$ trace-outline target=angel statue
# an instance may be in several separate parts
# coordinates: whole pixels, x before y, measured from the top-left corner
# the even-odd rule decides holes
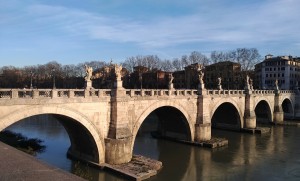
[[[86,81],[90,81],[92,77],[92,73],[93,71],[92,67],[85,65],[85,69],[86,73],[85,79]]]

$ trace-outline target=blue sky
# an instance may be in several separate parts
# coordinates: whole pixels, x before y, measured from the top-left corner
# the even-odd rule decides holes
[[[300,56],[300,15],[299,10],[300,0],[171,0],[55,0],[0,0],[0,66],[10,65],[17,66],[44,64],[50,61],[56,61],[62,64],[75,64],[87,61],[99,60],[108,62],[112,59],[115,64],[131,56],[142,55],[157,55],[163,59],[179,58],[185,54],[189,54],[193,51],[198,51],[209,56],[211,51],[226,51],[238,48],[257,48],[262,56],[267,54]]]

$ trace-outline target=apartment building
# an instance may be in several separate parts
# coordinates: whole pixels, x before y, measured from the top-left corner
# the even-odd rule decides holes
[[[298,57],[286,56],[282,56],[272,57],[274,56],[269,54],[265,56],[265,60],[262,62],[255,65],[255,72],[256,78],[255,80],[257,84],[259,89],[274,89],[276,79],[278,82],[278,87],[283,90],[295,89],[296,85],[300,83],[300,58]]]

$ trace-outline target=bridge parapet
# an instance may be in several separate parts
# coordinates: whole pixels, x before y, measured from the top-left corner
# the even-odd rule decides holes
[[[273,90],[253,90],[252,93],[255,94],[275,94],[275,91]]]
[[[131,90],[126,90],[126,95],[131,97],[146,96],[196,96],[198,95],[198,91],[196,90],[180,90],[158,89],[129,89]]]
[[[106,97],[111,96],[111,89],[95,89],[91,90],[79,89],[0,89],[0,99],[23,99],[44,98],[64,98],[93,97]]]
[[[293,94],[296,92],[293,90],[280,90],[280,93]]]
[[[245,91],[243,90],[206,90],[206,95],[241,95],[245,94]]]

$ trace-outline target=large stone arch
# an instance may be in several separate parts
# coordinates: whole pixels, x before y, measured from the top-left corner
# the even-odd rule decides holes
[[[286,97],[283,97],[280,105],[282,106],[282,109],[284,113],[284,118],[294,118],[294,108],[293,104],[294,105],[292,101],[289,97],[285,96]]]
[[[270,111],[270,116],[269,114],[271,123],[273,120],[273,115],[274,107],[273,109],[274,105],[272,108],[270,101],[267,99],[263,97],[261,97],[256,100],[255,101],[254,108],[253,108],[255,112],[255,110],[258,104],[260,104],[262,102],[266,102],[267,105]]]
[[[105,159],[105,149],[103,140],[101,135],[97,129],[91,121],[84,115],[75,110],[68,108],[60,106],[52,106],[48,105],[42,106],[38,105],[40,106],[32,106],[24,107],[18,110],[14,111],[14,113],[8,115],[0,119],[0,131],[4,130],[4,129],[13,124],[25,118],[26,118],[37,115],[48,114],[53,114],[68,117],[79,123],[89,131],[89,132],[92,136],[98,149],[99,163],[104,163]]]
[[[195,124],[192,120],[192,118],[182,105],[179,104],[171,101],[158,101],[152,104],[144,110],[140,116],[139,115],[137,119],[134,123],[133,129],[132,134],[133,132],[133,137],[132,141],[131,150],[133,150],[133,148],[137,133],[145,119],[146,119],[148,115],[157,109],[163,107],[167,106],[172,107],[177,109],[183,114],[186,119],[188,123],[191,136],[192,141],[194,138],[194,124]]]
[[[213,107],[213,109],[211,109],[210,116],[210,120],[212,120],[214,114],[219,107],[224,103],[228,103],[234,106],[235,108],[238,112],[240,120],[240,125],[242,129],[244,125],[243,119],[243,115],[242,111],[236,102],[231,99],[224,99],[226,100],[221,100],[216,103]]]

